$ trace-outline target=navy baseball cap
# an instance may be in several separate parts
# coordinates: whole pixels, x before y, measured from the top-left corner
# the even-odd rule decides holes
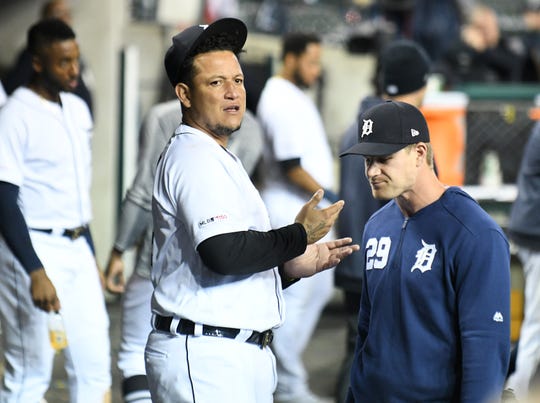
[[[241,51],[247,38],[247,27],[241,20],[233,18],[223,18],[216,21],[209,25],[197,25],[189,27],[172,38],[172,44],[166,53],[164,61],[165,67],[169,80],[174,87],[179,82],[181,69],[183,64],[189,57],[193,57],[198,45],[202,43],[209,38],[222,35],[226,35],[228,41],[233,48],[233,52],[237,53]]]
[[[430,142],[429,133],[426,121],[419,109],[407,103],[395,101],[388,101],[376,105],[363,112],[359,118],[358,125],[358,143],[353,146],[341,154],[340,157],[347,155],[354,154],[368,156],[380,156],[393,154],[410,144],[414,144],[420,142]]]
[[[427,81],[431,66],[431,61],[425,50],[419,45],[413,41],[405,39],[398,39],[388,44],[383,50],[380,56],[380,75],[379,79],[382,90],[388,95],[393,96],[412,93],[427,85]]]

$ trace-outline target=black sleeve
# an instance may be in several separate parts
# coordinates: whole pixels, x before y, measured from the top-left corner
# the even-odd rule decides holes
[[[205,265],[214,272],[225,275],[243,275],[257,273],[281,265],[291,259],[304,253],[307,246],[307,234],[302,224],[297,223],[266,232],[252,231],[245,231],[216,235],[200,243],[197,249]]]
[[[279,165],[282,172],[286,174],[287,172],[293,168],[297,167],[301,165],[300,160],[301,162],[300,158],[296,158],[292,159],[279,161]]]
[[[0,181],[0,232],[3,236],[7,244],[15,256],[21,263],[28,274],[43,266],[35,251],[31,242],[27,226],[24,218],[17,202],[19,187],[10,183]]]

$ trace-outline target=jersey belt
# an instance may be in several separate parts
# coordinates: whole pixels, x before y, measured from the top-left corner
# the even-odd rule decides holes
[[[216,337],[221,337],[235,339],[241,331],[240,329],[224,327],[219,327],[207,325],[202,325],[202,335]],[[262,349],[271,343],[273,339],[273,331],[270,329],[263,332],[253,331],[251,335],[245,340],[245,342],[258,345]],[[176,331],[179,334],[190,335],[194,335],[195,331],[195,322],[185,319],[180,319]],[[160,331],[170,333],[170,328],[173,318],[156,315],[155,318],[155,328]]]
[[[70,238],[71,240],[75,240],[84,234],[88,229],[88,225],[84,225],[75,228],[69,229],[61,229],[57,232],[57,230],[53,229],[30,228],[31,230],[48,233],[50,234],[55,233],[58,233],[63,236]]]

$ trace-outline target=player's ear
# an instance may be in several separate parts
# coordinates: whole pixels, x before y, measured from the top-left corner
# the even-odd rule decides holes
[[[415,150],[417,158],[416,159],[416,164],[418,167],[423,163],[427,163],[427,159],[428,149],[426,143],[420,142],[416,144]]]
[[[290,52],[284,56],[283,61],[283,68],[288,71],[290,71],[294,70],[296,65],[297,57],[294,53]]]
[[[43,71],[43,63],[40,56],[34,55],[32,58],[32,67],[35,72],[40,73]]]
[[[190,90],[188,86],[184,83],[178,83],[175,88],[175,92],[178,98],[184,107],[189,108],[191,105],[191,99]]]

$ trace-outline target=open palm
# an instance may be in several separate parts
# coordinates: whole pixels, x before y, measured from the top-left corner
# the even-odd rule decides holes
[[[351,244],[352,238],[347,237],[331,241],[312,244],[308,245],[305,252],[299,256],[286,262],[284,266],[285,274],[290,278],[296,278],[309,277],[317,273],[335,266],[344,258],[348,256],[354,252],[359,250],[359,245]]]

